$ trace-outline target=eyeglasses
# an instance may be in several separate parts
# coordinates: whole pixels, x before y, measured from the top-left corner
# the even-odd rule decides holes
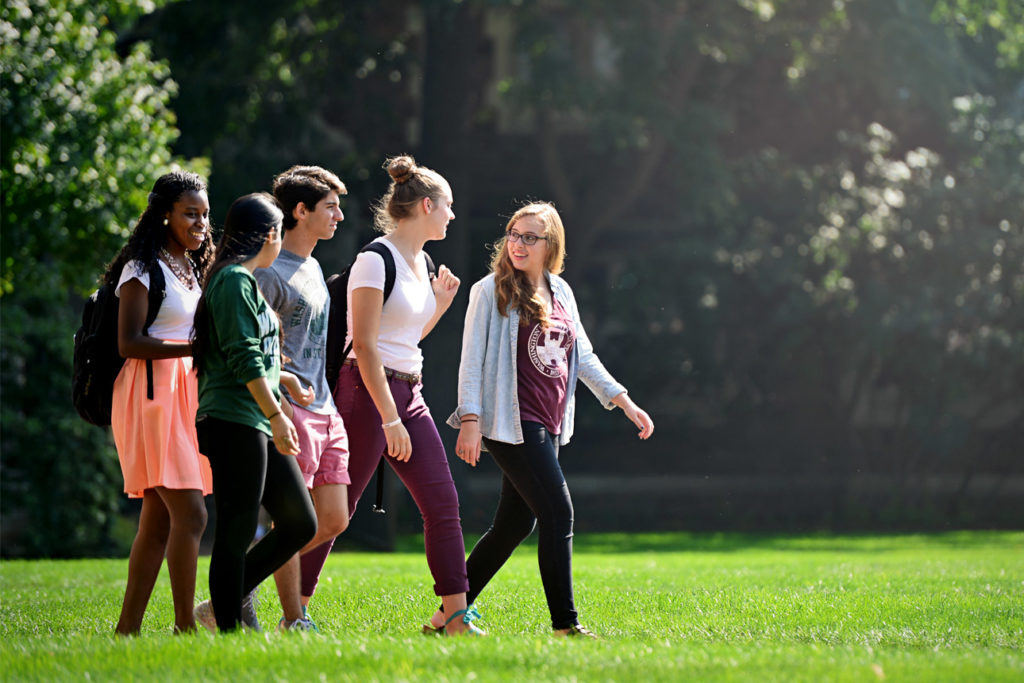
[[[540,236],[530,233],[519,233],[513,230],[510,230],[506,233],[508,241],[513,243],[519,241],[520,241],[527,246],[532,246],[536,244],[538,240],[548,240],[549,238],[545,236]]]

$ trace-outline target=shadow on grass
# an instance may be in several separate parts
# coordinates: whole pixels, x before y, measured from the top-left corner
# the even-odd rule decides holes
[[[940,547],[947,549],[978,549],[986,547],[1015,547],[1024,552],[1024,531],[955,531],[951,532],[920,534],[769,534],[668,532],[648,533],[592,533],[576,534],[574,538],[574,550],[580,553],[698,552],[739,552],[751,550],[766,550],[818,552],[893,552]],[[423,553],[423,535],[407,535],[399,538],[396,544],[396,552]],[[478,539],[477,535],[467,535],[465,541],[470,550]],[[536,547],[536,531],[522,545]]]

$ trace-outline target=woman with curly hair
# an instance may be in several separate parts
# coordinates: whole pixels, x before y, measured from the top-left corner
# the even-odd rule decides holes
[[[207,459],[200,457],[194,425],[198,402],[196,378],[192,372],[190,333],[201,292],[200,283],[213,257],[209,237],[209,206],[205,181],[195,173],[177,171],[161,176],[154,184],[148,203],[128,241],[106,271],[104,282],[114,286],[120,301],[118,317],[118,348],[126,361],[114,384],[111,425],[124,479],[124,490],[131,498],[143,498],[138,531],[131,549],[125,595],[116,631],[123,635],[137,634],[163,560],[167,558],[175,615],[176,632],[195,630],[192,612],[199,544],[207,519],[203,498],[213,487]],[[165,295],[153,322],[146,328],[150,286],[162,279]]]

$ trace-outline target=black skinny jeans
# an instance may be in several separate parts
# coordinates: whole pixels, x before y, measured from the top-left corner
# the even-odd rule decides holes
[[[216,528],[209,573],[211,600],[219,631],[231,631],[240,625],[242,599],[312,539],[317,529],[315,511],[296,459],[280,453],[266,434],[254,428],[237,423],[207,417],[196,423],[200,451],[210,460],[216,515]],[[249,545],[255,535],[261,502],[274,522],[273,528],[250,549]]]
[[[466,601],[471,605],[487,584],[536,525],[538,529],[538,558],[541,577],[554,629],[568,628],[578,623],[573,594],[572,568],[573,509],[569,491],[558,461],[558,440],[540,423],[525,421],[521,423],[525,443],[516,445],[485,439],[485,446],[503,472],[501,494],[492,524],[473,549],[467,561],[467,570],[470,586]]]

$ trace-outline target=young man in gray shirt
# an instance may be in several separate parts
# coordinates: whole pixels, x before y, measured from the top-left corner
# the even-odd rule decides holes
[[[318,528],[316,535],[300,552],[274,574],[283,613],[279,626],[281,630],[315,630],[313,623],[306,615],[306,609],[335,538],[348,527],[348,439],[342,420],[333,401],[325,376],[327,327],[330,299],[320,264],[311,254],[319,240],[332,238],[344,216],[340,208],[340,196],[348,192],[336,175],[317,166],[294,166],[275,178],[272,190],[284,213],[282,250],[273,264],[254,273],[264,297],[281,318],[284,368],[298,377],[303,389],[298,396],[288,395],[293,411],[293,421],[299,437],[300,453],[297,459],[316,509]]]

